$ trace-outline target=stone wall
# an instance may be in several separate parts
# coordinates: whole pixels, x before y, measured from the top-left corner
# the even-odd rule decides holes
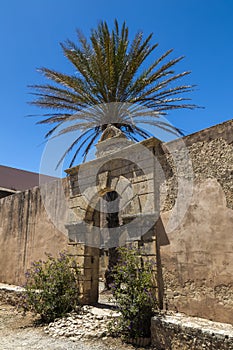
[[[161,249],[161,256],[166,294],[165,308],[185,312],[190,315],[205,317],[218,321],[233,323],[232,315],[233,299],[233,237],[232,233],[233,221],[233,142],[233,120],[186,137],[180,140],[165,144],[149,140],[144,142],[144,146],[152,150],[160,162],[165,178],[161,185],[161,215],[167,236],[159,237],[163,243]],[[98,191],[98,196],[93,196],[92,206],[82,200],[76,167],[69,171],[70,178],[62,181],[65,198],[69,198],[70,216],[65,218],[67,214],[63,210],[58,192],[59,182],[55,182],[47,188],[49,206],[53,219],[48,216],[41,195],[41,191],[38,187],[0,199],[0,281],[20,285],[24,279],[24,273],[33,260],[43,258],[46,251],[55,254],[59,251],[67,248],[67,231],[58,226],[67,223],[69,227],[84,222],[92,222],[99,195],[114,190],[122,194],[130,187],[135,194],[124,207],[122,213],[122,223],[132,220],[147,203],[146,212],[154,214],[158,208],[155,191],[158,183],[156,178],[146,176],[128,160],[127,151],[121,151],[117,160],[109,155],[101,166],[101,158],[83,165],[82,177],[85,186],[95,178]],[[143,169],[149,169],[148,175],[154,173],[147,166],[149,161],[140,151],[133,157]],[[69,238],[75,242],[78,227],[74,226],[75,230]],[[95,189],[90,186],[90,192],[95,194]],[[56,228],[52,222],[56,216]],[[132,233],[139,233],[135,228]],[[97,179],[95,173],[97,167]]]
[[[161,215],[165,226],[170,244],[161,248],[161,256],[163,267],[164,282],[166,287],[166,298],[165,307],[192,315],[204,317],[218,321],[233,323],[232,307],[233,303],[233,195],[233,120],[189,136],[183,139],[191,166],[187,168],[182,161],[178,174],[174,164],[174,153],[176,157],[176,161],[184,155],[184,145],[176,141],[170,144],[162,145],[164,153],[160,152],[160,159],[166,174],[166,181],[161,188],[164,199]],[[178,186],[178,176],[185,181],[186,187],[190,186],[191,196],[178,224],[173,230],[172,227],[179,216],[179,209],[175,210],[175,204],[177,200]],[[174,151],[173,157],[167,150]],[[170,223],[173,215],[173,225]],[[181,201],[186,199],[181,197]]]
[[[155,177],[154,174],[155,170],[154,166],[153,147],[160,142],[155,139],[146,140],[147,147],[136,144],[131,144],[126,148],[112,154],[107,154],[88,163],[66,170],[69,175],[70,187],[70,209],[73,213],[68,224],[69,239],[75,250],[75,245],[82,243],[92,247],[96,247],[96,256],[93,256],[94,263],[91,270],[84,268],[84,286],[89,286],[84,292],[84,299],[90,302],[94,302],[98,301],[98,293],[99,263],[101,267],[100,273],[102,278],[107,269],[109,261],[107,255],[103,255],[99,262],[99,248],[102,248],[102,252],[109,250],[109,255],[112,248],[140,241],[143,248],[150,255],[150,259],[154,261],[155,270],[160,267],[156,262],[156,235],[154,227],[156,222],[155,215],[158,214],[158,197],[155,198],[154,181]],[[117,226],[108,225],[113,216],[107,218],[104,206],[108,206],[108,202],[102,198],[108,193],[117,193],[117,204],[109,210],[117,215]],[[159,301],[161,299],[162,291],[160,291],[161,282],[158,276],[157,284]],[[103,142],[107,143],[111,139]],[[98,147],[100,150],[100,143]]]
[[[24,274],[29,267],[32,261],[45,258],[45,252],[55,255],[60,251],[66,249],[68,238],[52,223],[44,206],[41,194],[41,190],[38,186],[33,189],[0,199],[0,245],[1,249],[0,260],[0,282],[4,282],[17,285],[21,285],[24,281]],[[57,214],[62,221],[62,214],[59,210],[60,205],[58,196],[56,195],[56,191],[60,184],[58,180],[47,185],[48,193],[54,197],[50,199],[52,207],[57,210]],[[66,179],[62,181],[66,194],[68,190],[68,185]]]
[[[219,350],[233,350],[233,328],[231,325],[213,322],[198,318],[184,316],[180,314],[175,315],[167,315],[152,318],[151,327],[152,345],[158,350],[200,350],[204,349]]]
[[[141,147],[135,144],[118,153],[114,153],[114,157],[110,155],[67,170],[69,176],[71,193],[70,200],[70,208],[73,212],[73,216],[70,223],[72,224],[72,220],[76,225],[80,225],[79,229],[77,228],[76,233],[78,237],[71,237],[75,241],[76,239],[80,240],[84,222],[88,224],[93,222],[93,217],[95,209],[100,211],[99,202],[103,195],[108,192],[117,191],[119,198],[121,225],[133,219],[139,215],[149,215],[158,213],[158,200],[155,196],[154,169],[154,165],[152,153],[148,149],[153,151],[154,143],[157,144],[156,139],[150,139],[150,145],[145,143],[146,147]],[[135,237],[140,237],[141,233],[138,226],[138,230]],[[99,245],[98,241],[89,243],[95,245]],[[85,240],[88,238],[85,226]],[[139,152],[144,149],[146,153]],[[133,160],[129,159],[129,153]],[[124,242],[127,239],[123,238]]]
[[[215,179],[219,182],[225,194],[228,208],[233,209],[233,120],[224,123],[171,142],[163,144],[159,152],[158,158],[165,172],[166,180],[161,189],[162,196],[166,195],[166,200],[163,199],[162,211],[166,211],[171,210],[175,203],[177,196],[178,179],[177,176],[181,177],[187,180],[194,180],[200,182],[210,178]]]

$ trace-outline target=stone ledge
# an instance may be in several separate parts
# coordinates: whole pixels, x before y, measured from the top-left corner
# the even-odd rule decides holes
[[[0,284],[0,302],[6,303],[14,306],[18,305],[21,299],[22,295],[25,290],[25,289],[19,286],[12,285],[1,283]]]
[[[197,350],[201,349],[222,350],[233,350],[233,325],[215,322],[204,319],[195,317],[190,317],[180,314],[175,314],[173,315],[165,315],[158,317],[156,316],[152,318],[151,325],[151,334],[153,346],[160,350]]]

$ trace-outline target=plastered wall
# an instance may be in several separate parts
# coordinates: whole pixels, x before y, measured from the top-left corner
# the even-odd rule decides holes
[[[24,281],[24,275],[26,271],[30,266],[32,261],[45,258],[45,252],[55,255],[60,251],[65,249],[67,245],[67,237],[56,228],[49,218],[44,205],[39,187],[0,199],[0,245],[1,249],[0,258],[0,281],[12,284],[21,285]],[[50,184],[50,189],[51,195],[56,193],[56,189],[58,184],[56,181]],[[59,208],[59,204],[55,200],[51,205],[55,208]],[[63,180],[64,188],[68,187],[67,181]],[[63,214],[58,210],[59,215]]]
[[[217,321],[233,323],[233,189],[233,120],[189,136],[183,139],[191,162],[191,168],[182,169],[180,176],[187,179],[187,187],[192,179],[192,194],[186,210],[178,227],[172,230],[167,229],[167,234],[170,244],[161,248],[161,256],[163,268],[163,275],[166,288],[166,305],[168,309],[183,312],[195,316],[205,317]],[[165,154],[161,155],[161,159],[164,164],[170,164],[171,172],[167,166],[167,182],[162,185],[162,190],[167,189],[161,215],[166,229],[177,198],[178,188],[177,174],[170,154],[166,153],[166,145],[164,145]],[[191,179],[189,169],[193,171]],[[177,147],[174,141],[172,147]],[[180,149],[179,156],[183,155]]]
[[[165,175],[165,180],[161,185],[161,215],[168,239],[170,243],[161,247],[161,256],[166,296],[166,307],[171,310],[176,310],[218,321],[233,323],[232,315],[233,299],[233,156],[232,150],[233,146],[233,120],[189,136],[182,139],[189,156],[188,163],[183,162],[178,172],[174,160],[174,154],[179,158],[184,159],[184,149],[177,140],[169,144],[157,145],[157,155]],[[33,260],[43,258],[46,251],[54,254],[67,247],[67,235],[52,223],[44,207],[38,187],[31,190],[0,199],[0,281],[9,283],[20,284],[24,281],[24,272]],[[174,217],[174,210],[178,194],[180,203],[185,203],[185,186],[183,192],[179,193],[179,182],[181,178],[185,179],[185,185],[189,186],[192,181],[192,192],[179,225],[173,229],[168,225],[172,212]],[[79,186],[74,174],[72,178],[73,184],[69,184],[69,178],[63,179],[64,193],[79,213],[85,214],[82,207],[77,207],[77,198],[79,194]],[[59,217],[61,221],[68,222],[69,218],[62,217],[62,209],[58,210],[60,205],[58,196],[54,196],[57,186],[55,182],[50,191],[51,206],[54,210],[54,215]],[[105,180],[110,177],[105,175],[98,180],[100,186],[106,187]],[[132,208],[136,208],[137,195]],[[102,167],[103,174],[109,170]],[[112,181],[111,188],[116,189]],[[135,190],[138,188],[135,182]]]

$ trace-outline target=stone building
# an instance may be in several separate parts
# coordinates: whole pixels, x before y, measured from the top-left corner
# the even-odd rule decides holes
[[[24,273],[34,259],[43,258],[46,251],[55,254],[64,249],[69,249],[70,253],[82,257],[84,273],[86,280],[83,292],[88,298],[98,299],[97,287],[99,274],[106,266],[101,249],[110,249],[115,245],[135,241],[143,247],[148,254],[156,258],[158,268],[158,287],[161,286],[160,296],[165,308],[180,311],[190,315],[208,318],[217,321],[233,323],[232,313],[233,301],[233,132],[233,120],[168,143],[163,143],[154,138],[132,145],[125,139],[111,131],[105,134],[97,146],[97,158],[90,162],[67,170],[68,177],[0,199],[0,243],[2,250],[0,257],[0,281],[20,285],[24,279]],[[105,211],[108,193],[116,193],[112,211]],[[119,223],[111,227],[107,226],[110,218]],[[115,234],[113,243],[109,231],[109,227]],[[91,248],[83,248],[82,243]]]

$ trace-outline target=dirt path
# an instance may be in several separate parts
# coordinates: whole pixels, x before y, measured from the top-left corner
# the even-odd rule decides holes
[[[0,302],[0,350],[73,350],[133,350],[134,347],[122,344],[119,339],[113,339],[109,338],[105,340],[96,340],[91,342],[75,341],[75,342],[70,339],[54,338],[45,334],[42,326],[35,326],[35,317],[28,313],[26,316],[19,312],[18,312],[16,308],[12,306],[4,304]]]

